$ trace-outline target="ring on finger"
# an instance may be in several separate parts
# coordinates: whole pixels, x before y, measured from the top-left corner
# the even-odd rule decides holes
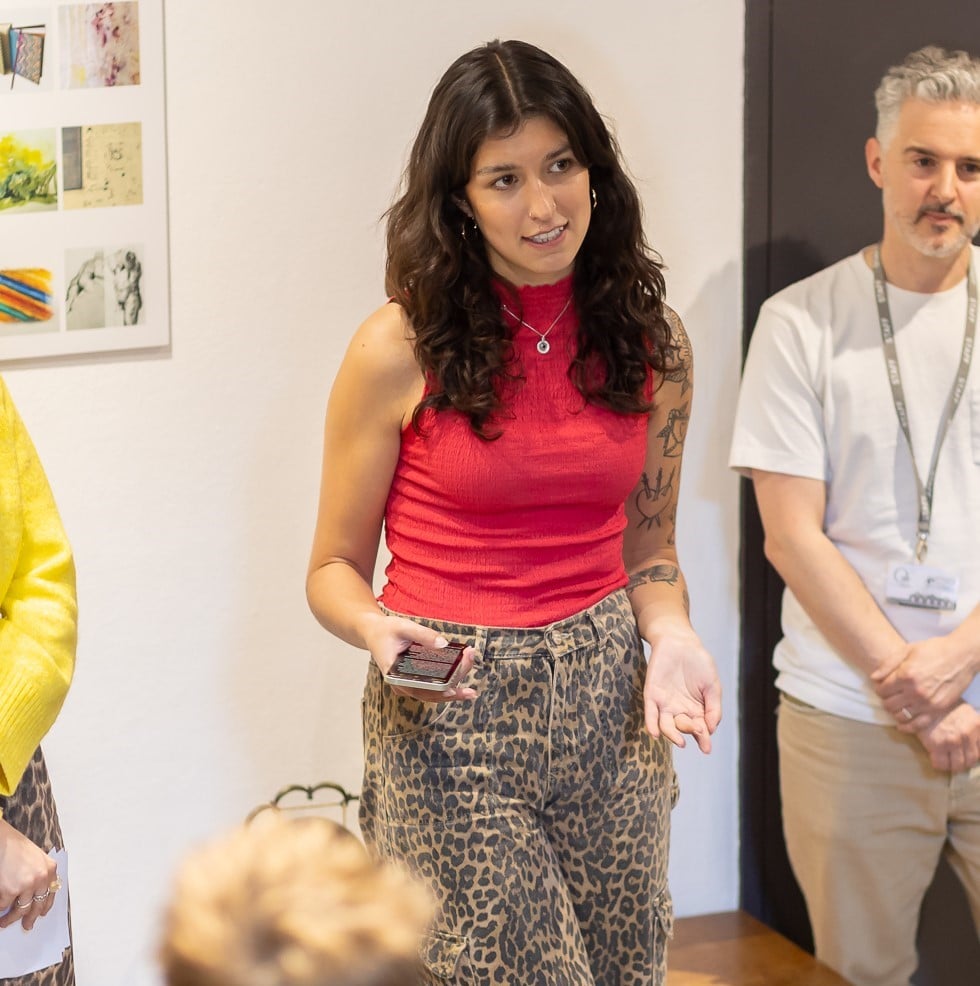
[[[906,707],[902,707],[900,711],[906,721],[911,721],[914,717],[911,711]]]
[[[63,885],[61,880],[56,877],[49,885],[48,890],[56,892],[61,890]]]
[[[43,894],[39,895],[33,895],[32,899],[35,902],[41,902],[48,898],[51,893],[51,889],[47,888]]]
[[[14,904],[14,906],[19,909],[27,909],[31,907],[33,902],[30,898],[26,903],[21,903],[19,898],[16,898]]]

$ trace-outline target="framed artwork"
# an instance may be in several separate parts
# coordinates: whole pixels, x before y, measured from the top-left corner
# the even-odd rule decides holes
[[[164,69],[163,0],[129,0],[101,3],[0,0],[0,364],[44,357],[165,347],[170,339]]]

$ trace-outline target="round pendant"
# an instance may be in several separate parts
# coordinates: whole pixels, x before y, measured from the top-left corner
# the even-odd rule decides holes
[[[547,354],[550,350],[550,345],[546,339],[540,339],[536,346],[538,352],[543,355]]]

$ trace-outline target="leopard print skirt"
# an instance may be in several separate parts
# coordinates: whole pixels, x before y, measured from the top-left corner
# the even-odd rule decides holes
[[[478,693],[474,702],[428,703],[394,693],[371,663],[363,701],[365,773],[360,810],[362,834],[377,855],[403,861],[432,889],[440,905],[436,923],[422,945],[425,984],[540,984],[550,986],[649,986],[663,982],[673,909],[667,885],[668,820],[677,792],[670,745],[645,731],[642,693],[646,663],[626,592],[617,592],[590,609],[544,628],[510,629],[467,626],[419,618],[449,638],[470,642],[479,654],[467,681]]]
[[[61,849],[64,845],[48,773],[39,747],[12,796],[0,798],[0,807],[5,821],[47,852],[54,848]],[[34,973],[14,978],[0,979],[0,986],[75,986],[72,950],[69,946],[59,963]]]

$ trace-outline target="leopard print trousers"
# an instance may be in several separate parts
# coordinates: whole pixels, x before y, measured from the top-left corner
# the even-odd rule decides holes
[[[438,917],[421,950],[424,984],[538,984],[550,986],[645,986],[663,983],[673,909],[667,883],[669,817],[677,792],[670,745],[645,731],[642,698],[645,664],[635,621],[624,591],[618,591],[584,612],[546,627],[531,629],[486,628],[419,619],[451,639],[469,641],[479,653],[467,682],[479,693],[473,702],[427,703],[393,693],[371,663],[363,701],[365,772],[360,809],[361,830],[369,846],[381,857],[401,860],[432,888],[440,905]]]
[[[0,807],[5,821],[47,852],[53,848],[62,849],[64,844],[48,774],[40,747],[32,759],[14,793],[8,797],[0,797]],[[0,986],[75,986],[72,950],[69,946],[59,963],[28,975],[0,980]]]

